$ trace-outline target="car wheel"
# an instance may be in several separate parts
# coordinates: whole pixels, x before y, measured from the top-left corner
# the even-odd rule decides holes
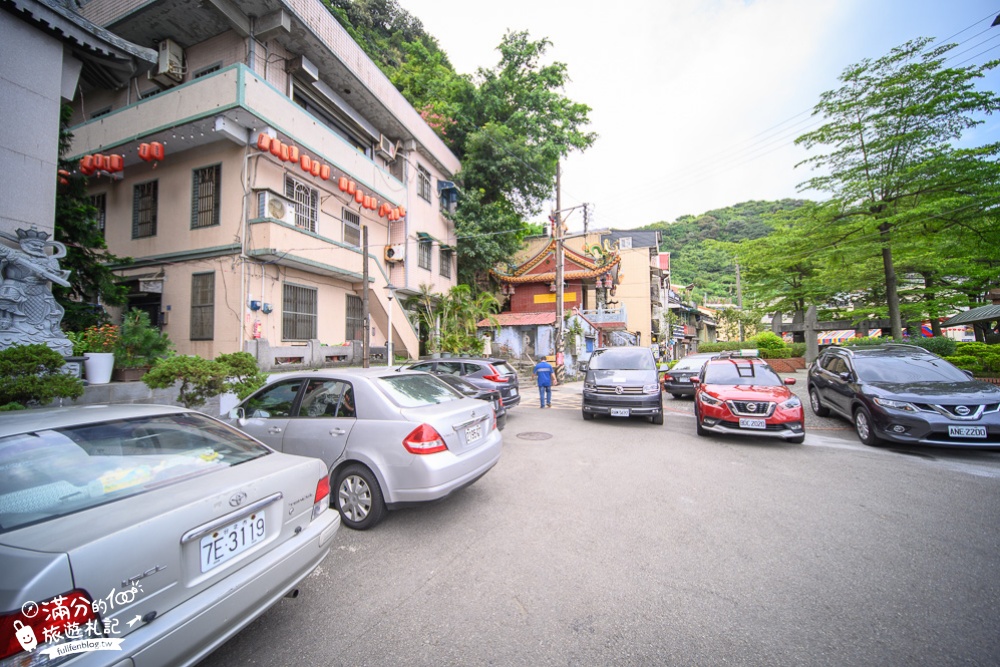
[[[664,416],[661,407],[661,411],[658,414],[650,416],[649,421],[654,424],[658,425],[662,425],[664,422]]]
[[[585,412],[587,411],[582,411],[582,415],[584,420],[593,420],[595,417],[595,415],[591,413]]]
[[[382,493],[375,477],[367,467],[357,464],[352,464],[341,470],[337,475],[335,487],[335,505],[345,525],[355,530],[366,530],[377,524],[383,517],[385,510]]]
[[[698,436],[707,436],[709,432],[703,428],[700,415],[696,409],[694,414],[696,421],[696,432]]]
[[[862,443],[869,446],[878,446],[881,442],[875,433],[870,412],[864,406],[859,406],[854,413],[854,422],[857,435]]]
[[[789,440],[787,441],[794,444],[800,444],[804,443],[804,435],[795,437],[787,439]]]
[[[671,392],[671,396],[675,399],[680,399],[684,396],[682,394],[672,393]]]
[[[821,402],[817,391],[813,386],[809,391],[810,406],[815,415],[821,417],[825,417],[829,416],[830,412],[829,408],[824,407]]]

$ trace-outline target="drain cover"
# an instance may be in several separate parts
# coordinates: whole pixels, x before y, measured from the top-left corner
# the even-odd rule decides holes
[[[516,437],[520,439],[535,441],[546,440],[551,438],[552,434],[544,432],[521,432],[523,433],[518,433]]]

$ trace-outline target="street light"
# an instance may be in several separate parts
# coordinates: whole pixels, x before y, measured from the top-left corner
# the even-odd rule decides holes
[[[395,287],[390,283],[386,284],[384,288],[386,292],[388,300],[388,316],[387,351],[387,365],[391,367],[394,360],[392,344],[392,339],[393,335],[392,330],[392,301],[394,297]]]

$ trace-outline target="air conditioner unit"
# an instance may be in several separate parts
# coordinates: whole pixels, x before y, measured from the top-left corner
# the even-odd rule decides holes
[[[258,193],[258,218],[269,218],[283,222],[290,225],[295,225],[295,208],[292,202],[269,191],[262,191]]]
[[[377,150],[379,154],[383,156],[386,160],[391,161],[395,160],[397,149],[397,144],[384,135],[380,135],[379,145]]]
[[[148,73],[148,78],[164,86],[170,86],[183,82],[184,72],[184,52],[182,47],[174,41],[168,38],[161,41],[158,45],[158,57],[156,70]]]
[[[389,245],[385,246],[385,260],[388,262],[399,262],[404,261],[405,255],[405,244],[398,244],[396,245]]]

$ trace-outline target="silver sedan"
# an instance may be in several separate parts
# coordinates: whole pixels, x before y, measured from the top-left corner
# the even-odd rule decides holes
[[[476,481],[496,464],[501,454],[502,439],[491,404],[465,396],[428,373],[385,367],[366,369],[331,369],[273,375],[268,384],[228,413],[229,422],[280,451],[319,457],[326,463],[332,481],[333,501],[345,525],[357,529],[371,528],[384,516],[385,510],[440,499]]]
[[[143,405],[111,405],[20,411],[0,418],[0,664],[56,664],[70,658],[73,665],[193,665],[295,589],[327,554],[340,523],[338,514],[329,509],[329,480],[321,460],[280,454],[213,418],[180,408]]]

